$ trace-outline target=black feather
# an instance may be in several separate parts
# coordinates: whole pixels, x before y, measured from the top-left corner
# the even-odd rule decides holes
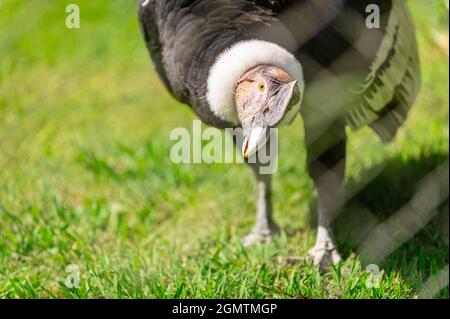
[[[387,31],[390,16],[393,12],[393,0],[164,0],[150,0],[147,6],[143,7],[140,1],[139,18],[144,38],[156,69],[163,82],[177,99],[191,106],[194,111],[204,122],[219,127],[226,127],[232,125],[218,118],[211,112],[205,98],[207,81],[209,70],[219,53],[239,41],[246,39],[260,39],[277,43],[292,52],[303,65],[306,83],[306,95],[308,87],[325,80],[327,74],[333,77],[347,77],[351,75],[353,82],[349,83],[349,90],[366,85],[367,89],[359,94],[349,95],[348,106],[340,106],[342,112],[338,116],[353,128],[373,123],[387,114],[391,114],[395,101],[403,101],[401,109],[395,116],[404,119],[417,91],[418,76],[418,61],[413,59],[408,70],[411,81],[405,81],[412,86],[406,88],[399,83],[388,89],[394,92],[406,91],[409,96],[405,98],[405,94],[395,93],[392,101],[388,101],[383,105],[372,105],[372,99],[386,83],[379,83],[383,75],[390,68],[392,53],[398,48],[395,43],[379,70],[371,70]],[[380,29],[367,29],[366,24],[366,7],[370,4],[379,5],[381,16]],[[304,105],[302,112],[307,119],[309,114],[315,112],[315,105]],[[414,29],[408,26],[402,30],[410,33],[405,36],[411,37],[411,43],[415,42]],[[396,123],[397,127],[391,128],[389,132],[395,132],[402,121],[389,120],[389,125]],[[384,121],[378,121],[373,126],[376,132],[380,134],[379,126]],[[315,98],[306,98],[307,101],[314,103]],[[411,51],[417,51],[415,46],[411,45]],[[374,77],[368,79],[368,75],[373,73]],[[416,56],[418,52],[412,52],[411,56]]]

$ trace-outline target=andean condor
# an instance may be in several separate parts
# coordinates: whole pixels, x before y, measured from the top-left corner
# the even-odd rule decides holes
[[[321,267],[340,260],[330,229],[337,197],[343,183],[346,149],[346,127],[357,129],[367,125],[384,141],[390,141],[404,122],[408,112],[416,97],[420,84],[419,62],[413,22],[404,0],[139,0],[139,18],[141,29],[156,70],[162,81],[175,98],[188,105],[202,121],[217,128],[242,127],[244,135],[242,149],[245,158],[259,149],[266,138],[268,128],[291,122],[297,114],[301,114],[304,124],[308,171],[314,182],[318,193],[318,228],[316,245],[309,251],[310,258]],[[271,215],[271,176],[260,174],[257,164],[250,165],[256,176],[258,192],[256,223],[252,231],[244,240],[245,246],[260,241],[266,242],[277,229]],[[369,13],[379,14],[379,20],[374,16],[375,25],[368,25]]]

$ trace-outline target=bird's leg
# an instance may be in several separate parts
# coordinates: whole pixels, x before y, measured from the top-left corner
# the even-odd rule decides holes
[[[334,218],[338,197],[343,185],[345,166],[345,142],[343,141],[337,144],[318,158],[309,163],[309,169],[317,189],[318,219],[317,239],[315,244],[308,254],[309,259],[323,271],[330,263],[337,264],[341,259],[332,235],[331,225]]]
[[[256,163],[248,163],[252,170],[256,178],[257,186],[257,204],[256,221],[251,233],[246,236],[243,241],[244,246],[249,246],[258,242],[265,243],[270,242],[273,234],[279,233],[279,228],[274,222],[272,218],[271,188],[271,182],[272,178],[271,174],[261,174],[259,169],[260,165]]]
[[[336,171],[330,170],[316,181],[318,208],[318,220],[317,237],[315,245],[308,253],[308,257],[317,265],[323,270],[331,263],[335,264],[339,262],[341,258],[338,252],[332,235],[331,224],[334,217],[335,208],[337,197],[342,185],[342,179]],[[340,166],[337,170],[341,170]],[[345,165],[337,164],[341,166]]]
[[[256,221],[252,230],[242,241],[244,246],[247,247],[259,242],[262,243],[266,243],[271,241],[273,235],[279,233],[279,228],[274,222],[272,218],[271,186],[272,176],[271,174],[263,174],[261,170],[261,164],[257,158],[254,164],[246,160],[247,165],[250,167],[256,179],[257,193],[257,202]],[[232,138],[238,150],[242,149],[243,136],[242,132],[236,131]],[[270,151],[269,142],[266,145],[266,155]]]

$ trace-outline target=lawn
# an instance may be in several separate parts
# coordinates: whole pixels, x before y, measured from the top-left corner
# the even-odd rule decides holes
[[[442,1],[409,1],[417,25],[423,77],[421,94],[405,125],[393,143],[383,145],[369,129],[350,132],[346,181],[351,193],[337,221],[337,242],[346,260],[323,275],[311,264],[283,265],[278,259],[294,255],[304,255],[315,241],[314,214],[315,191],[305,169],[302,121],[298,118],[293,125],[280,131],[280,145],[289,142],[299,148],[281,149],[278,172],[274,182],[274,215],[283,231],[272,244],[244,249],[239,240],[251,229],[254,218],[256,189],[250,172],[243,164],[173,164],[170,160],[170,131],[177,127],[191,128],[194,117],[189,108],[174,101],[164,89],[153,70],[138,28],[135,1],[1,0],[0,7],[0,298],[372,298],[415,298],[420,296],[426,281],[442,271],[447,271],[447,287],[437,292],[435,298],[448,298],[448,198],[448,180],[441,183],[444,200],[433,212],[431,221],[377,264],[382,274],[378,286],[367,285],[366,263],[358,258],[358,248],[376,226],[411,201],[427,176],[435,179],[448,176],[448,54],[444,41],[448,33],[448,12]],[[65,28],[67,3],[78,3],[81,10],[81,29]],[[76,275],[72,269],[79,270],[79,285],[66,285],[67,277]]]

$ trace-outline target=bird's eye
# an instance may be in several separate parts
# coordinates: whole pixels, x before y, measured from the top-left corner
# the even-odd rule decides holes
[[[260,92],[264,92],[265,88],[265,84],[262,82],[260,83],[259,83],[258,87]]]

